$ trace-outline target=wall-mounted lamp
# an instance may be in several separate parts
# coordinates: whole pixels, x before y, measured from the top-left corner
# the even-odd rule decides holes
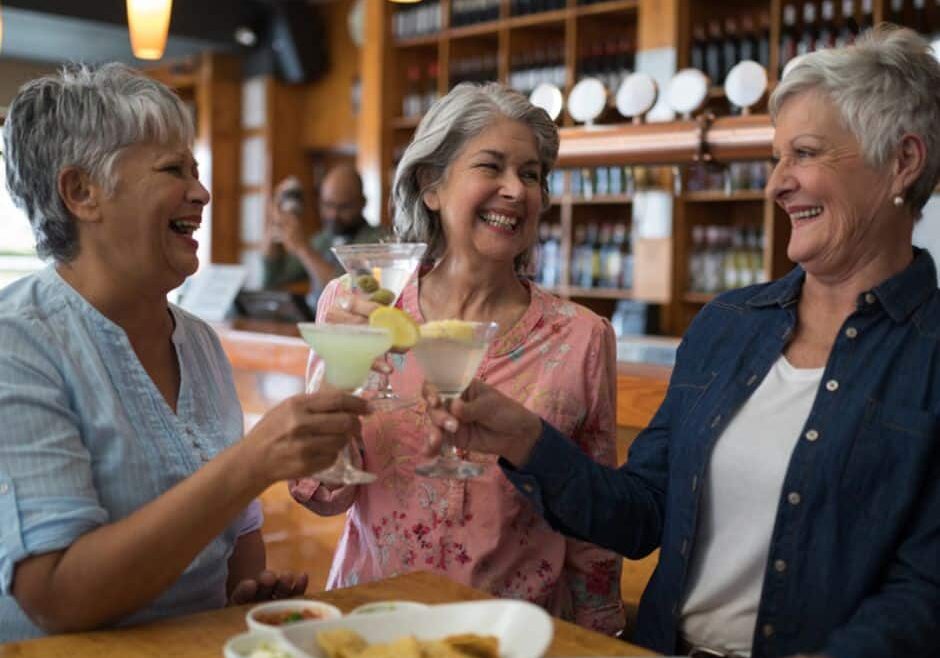
[[[126,4],[131,45],[135,57],[148,60],[159,60],[163,55],[166,43],[172,7],[172,0],[126,0]]]

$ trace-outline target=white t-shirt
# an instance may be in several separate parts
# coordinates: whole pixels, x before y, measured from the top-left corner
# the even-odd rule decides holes
[[[749,656],[774,522],[790,457],[810,412],[824,369],[796,369],[781,355],[758,388],[738,412],[718,439],[706,471],[702,501],[690,567],[689,587],[680,618],[680,635],[691,644]]]

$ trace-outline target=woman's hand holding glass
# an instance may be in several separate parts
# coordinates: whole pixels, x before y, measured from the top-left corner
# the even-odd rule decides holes
[[[359,436],[361,429],[359,416],[369,413],[366,401],[346,393],[332,390],[313,394],[299,394],[286,399],[265,414],[245,437],[241,444],[242,449],[251,451],[251,458],[245,459],[264,486],[278,481],[305,477],[331,465],[350,439]]]
[[[473,380],[459,399],[453,400],[446,406],[435,388],[429,384],[425,384],[423,393],[431,423],[426,454],[430,456],[438,455],[445,439],[450,440],[457,448],[502,456],[516,466],[525,466],[542,431],[541,418],[517,402],[479,380]]]

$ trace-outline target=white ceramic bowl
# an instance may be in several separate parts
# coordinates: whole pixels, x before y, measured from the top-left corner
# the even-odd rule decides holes
[[[223,648],[223,654],[225,658],[248,658],[257,650],[263,648],[274,649],[287,655],[293,657],[297,656],[296,650],[285,642],[277,631],[267,631],[255,630],[250,632],[233,636],[226,642]]]
[[[394,600],[390,601],[383,601],[368,603],[360,606],[352,610],[348,615],[353,615],[410,610],[427,610],[429,606],[419,602],[399,600]]]
[[[294,611],[306,616],[301,621],[309,621],[335,619],[342,617],[342,612],[334,606],[323,602],[304,599],[286,599],[261,604],[254,607],[246,614],[246,620],[249,630],[281,628],[294,622],[276,624],[266,623],[265,617],[284,615]]]

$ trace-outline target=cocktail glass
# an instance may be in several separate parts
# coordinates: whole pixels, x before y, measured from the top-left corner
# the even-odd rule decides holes
[[[428,245],[424,243],[372,243],[343,245],[331,249],[350,277],[352,288],[356,294],[369,299],[376,292],[372,290],[365,290],[362,286],[363,281],[371,277],[380,290],[387,291],[385,303],[392,305],[396,304],[404,288],[419,265]],[[404,400],[393,392],[389,378],[385,378],[385,383],[370,402],[378,410],[388,411],[413,404],[415,400]]]
[[[424,372],[426,381],[435,386],[445,405],[461,396],[476,374],[489,345],[498,332],[498,324],[490,322],[460,322],[461,330],[458,335],[445,332],[439,336],[427,337],[423,334],[412,350]],[[445,434],[439,455],[430,462],[417,466],[415,470],[419,475],[436,478],[467,479],[479,476],[483,471],[482,465],[464,460],[458,454],[456,448]]]
[[[306,322],[298,324],[301,335],[311,348],[307,366],[306,389],[308,393],[315,392],[324,387],[324,383],[330,387],[355,394],[359,392],[367,378],[374,360],[386,352],[392,345],[391,333],[387,329],[343,324],[319,324]],[[354,467],[351,463],[348,444],[338,455],[334,465],[312,476],[326,484],[366,484],[375,481],[375,475]]]

